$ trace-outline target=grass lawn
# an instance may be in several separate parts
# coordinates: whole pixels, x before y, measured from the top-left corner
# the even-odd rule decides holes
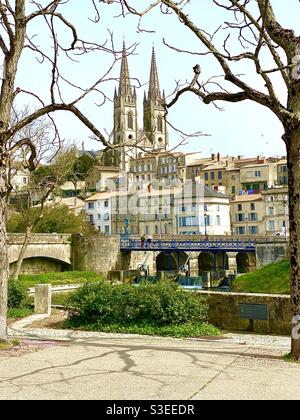
[[[64,306],[65,305],[68,298],[72,292],[62,292],[60,293],[53,293],[52,296],[52,305],[60,305]]]
[[[74,284],[82,284],[88,281],[91,282],[96,282],[101,280],[101,276],[93,272],[85,272],[69,271],[64,272],[54,273],[48,273],[36,275],[20,275],[19,280],[28,288],[33,287],[37,284],[50,284],[54,286]]]
[[[252,273],[246,274],[237,278],[233,284],[233,291],[237,292],[258,293],[281,294],[289,294],[290,292],[289,264],[287,261],[283,261],[278,263],[272,264],[256,271]]]

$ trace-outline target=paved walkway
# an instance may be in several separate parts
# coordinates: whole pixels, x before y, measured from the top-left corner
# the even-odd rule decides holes
[[[289,352],[289,338],[232,334],[220,339],[192,339],[184,340],[153,337],[53,330],[24,328],[29,323],[43,317],[35,316],[12,325],[9,335],[39,340],[56,340],[61,343],[17,358],[7,357],[0,357],[0,399],[131,399],[135,400],[152,399],[173,400],[232,399],[300,399],[300,366],[282,361],[281,356]]]

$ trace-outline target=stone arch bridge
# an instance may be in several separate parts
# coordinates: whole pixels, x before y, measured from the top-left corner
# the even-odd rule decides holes
[[[72,269],[86,271],[95,271],[100,274],[106,275],[111,271],[125,271],[136,270],[139,264],[144,262],[146,258],[151,272],[177,270],[189,259],[190,268],[193,275],[197,275],[203,271],[227,270],[236,268],[241,272],[247,272],[271,263],[287,258],[288,245],[284,238],[259,238],[248,240],[237,238],[210,238],[208,242],[202,238],[182,236],[170,237],[165,236],[163,241],[159,238],[154,237],[151,245],[147,247],[142,247],[139,238],[120,238],[120,236],[107,236],[98,234],[87,237],[81,235],[55,234],[34,234],[30,241],[22,268],[22,273],[35,273],[61,271]],[[12,269],[17,260],[25,237],[19,234],[9,234],[9,261]]]
[[[35,273],[50,272],[63,271],[71,268],[72,264],[71,239],[71,235],[59,234],[34,234],[31,238],[30,242],[26,251],[21,273]],[[24,235],[20,234],[8,234],[9,252],[9,260],[11,271],[13,269],[18,259],[24,240]]]

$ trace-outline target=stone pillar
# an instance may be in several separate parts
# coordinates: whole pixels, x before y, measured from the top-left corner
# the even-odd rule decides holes
[[[34,295],[35,313],[37,314],[46,314],[50,315],[51,313],[51,284],[40,284],[35,286],[35,297]]]
[[[212,279],[211,272],[203,272],[202,274],[202,278],[203,286],[206,288],[212,288]]]
[[[235,273],[237,273],[237,262],[236,258],[238,254],[237,252],[227,252],[228,258],[228,267],[229,271],[231,271]]]
[[[190,262],[189,260],[190,268],[190,273],[191,277],[198,277],[199,275],[199,261],[198,256],[199,258],[199,253],[195,252],[191,252],[190,255]]]

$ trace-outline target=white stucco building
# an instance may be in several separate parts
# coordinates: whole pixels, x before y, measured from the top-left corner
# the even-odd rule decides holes
[[[175,197],[176,219],[176,234],[189,234],[214,235],[218,236],[223,235],[230,235],[231,231],[230,222],[230,204],[229,197],[204,185],[202,194],[190,194],[190,196],[185,194],[184,201],[178,193]]]

